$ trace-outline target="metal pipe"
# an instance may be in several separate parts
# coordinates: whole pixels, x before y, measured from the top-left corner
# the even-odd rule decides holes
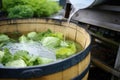
[[[120,78],[120,71],[118,71],[115,69],[108,66],[99,60],[92,57],[92,59],[91,60],[94,65],[106,71],[119,78]]]
[[[2,0],[0,0],[0,10],[2,7]]]
[[[71,4],[69,3],[67,3],[65,9],[65,13],[64,17],[67,18],[69,18],[70,13],[71,9]]]

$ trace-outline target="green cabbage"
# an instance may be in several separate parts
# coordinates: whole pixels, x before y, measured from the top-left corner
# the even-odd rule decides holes
[[[25,67],[27,66],[25,62],[23,61],[25,60],[19,59],[18,60],[10,61],[9,62],[5,64],[5,66],[10,67],[14,67],[18,68]]]
[[[33,17],[34,13],[31,6],[27,5],[17,5],[17,6],[10,8],[8,11],[9,15],[8,13],[8,18],[28,18]]]
[[[11,18],[22,18],[35,17],[33,16],[38,17],[48,17],[58,12],[61,8],[57,2],[50,0],[2,0],[3,8],[2,10],[7,12],[8,13],[8,17]]]
[[[1,63],[4,65],[8,62],[13,60],[13,57],[9,50],[6,48],[4,50],[4,56],[2,58]]]
[[[56,57],[59,58],[66,58],[76,53],[77,49],[76,51],[76,46],[74,42],[70,41],[65,41],[67,42],[63,41],[62,40],[61,47],[56,50]]]
[[[11,39],[6,35],[4,34],[0,34],[0,44],[2,42],[9,41]]]
[[[27,34],[27,37],[32,40],[33,40],[37,37],[37,33],[35,32],[31,32]]]
[[[59,38],[53,37],[44,37],[41,41],[42,45],[48,48],[55,48],[59,46],[61,41]]]
[[[0,63],[4,55],[4,52],[2,51],[0,51]]]
[[[41,64],[47,64],[54,61],[53,60],[53,59],[46,58],[42,58],[41,56]]]
[[[28,42],[28,38],[24,35],[23,34],[20,38],[19,36],[19,41],[20,43],[24,43]]]
[[[29,3],[29,0],[2,0],[3,9],[4,11],[8,11],[9,9],[19,5],[25,5]]]
[[[27,61],[31,58],[28,52],[24,50],[18,50],[18,52],[17,50],[15,54],[14,52],[13,58],[14,56],[14,60],[19,59],[23,59],[27,64]]]

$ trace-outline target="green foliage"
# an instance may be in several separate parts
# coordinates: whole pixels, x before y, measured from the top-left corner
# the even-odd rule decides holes
[[[34,5],[36,5],[34,11],[35,9],[35,16],[40,17],[48,17],[53,14],[59,11],[61,8],[58,4],[59,3],[54,2],[49,0],[50,1],[46,0],[40,0],[42,1],[36,0],[37,2],[38,3]]]
[[[12,55],[9,51],[8,49],[3,50],[5,51],[0,51],[0,65],[1,63],[5,66],[10,67],[21,67],[32,66],[41,64],[45,64],[49,63],[53,61],[52,59],[44,58],[39,56],[31,55],[26,51],[22,50],[17,51],[16,53]]]
[[[8,17],[11,18],[24,18],[36,16],[37,17],[47,17],[52,15],[58,12],[61,8],[57,2],[50,0],[3,0],[3,10],[8,12]]]
[[[3,8],[4,11],[8,11],[9,9],[19,5],[27,5],[29,2],[29,0],[2,0]]]
[[[30,58],[29,59],[27,62],[27,66],[30,66],[37,65],[41,64],[41,61],[38,61],[40,57],[36,56],[33,56]]]
[[[8,13],[8,18],[26,18],[33,17],[34,12],[33,11],[31,6],[25,5],[20,5],[16,6],[12,8],[11,7],[8,11],[9,15]]]
[[[4,55],[4,52],[0,51],[0,62],[1,62]]]
[[[29,66],[37,65],[42,64],[47,64],[51,62],[53,62],[53,60],[51,59],[40,57],[36,56],[32,56],[29,60],[27,64]]]
[[[76,53],[77,50],[76,47],[75,43],[72,41],[67,41],[65,42],[66,41],[62,42],[62,43],[61,47],[56,50],[56,57],[59,58],[66,58]]]
[[[25,43],[29,40],[28,39],[25,35],[21,35],[23,36],[19,37],[19,42],[21,43]]]
[[[41,64],[47,64],[51,62],[53,62],[53,60],[52,59],[44,58],[41,57]]]
[[[8,36],[4,34],[0,34],[0,50],[2,50],[2,47],[8,43],[11,42],[15,41],[14,40],[9,38]]]
[[[49,36],[58,38],[62,40],[63,40],[63,34],[59,32],[54,32],[56,33],[51,32],[51,33],[45,35],[47,38]]]
[[[0,42],[2,42],[9,41],[10,40],[8,36],[4,34],[0,34]]]
[[[13,56],[12,55],[9,51],[8,49],[4,49],[4,55],[1,61],[2,64],[4,65],[8,62],[13,60]]]
[[[52,33],[54,33],[52,31],[48,29],[48,30],[43,32],[39,32],[37,37],[38,37],[42,38],[40,40],[44,37],[46,37],[50,35]]]
[[[56,57],[59,58],[66,58],[72,55],[73,54],[74,54],[71,49],[64,47],[62,47],[56,50]]]
[[[27,34],[27,37],[30,39],[34,40],[36,38],[37,34],[36,32],[31,32]]]
[[[7,67],[14,67],[18,68],[25,67],[27,66],[25,62],[23,61],[25,60],[19,59],[18,60],[10,61],[4,65]]]
[[[60,39],[55,37],[44,37],[41,41],[42,45],[48,48],[55,48],[59,46],[60,44]]]
[[[24,50],[21,50],[17,51],[14,55],[14,60],[21,59],[22,59],[26,62],[31,58],[28,52]]]
[[[63,33],[57,32],[53,32],[49,29],[46,31],[42,32],[38,32],[36,38],[40,38],[38,39],[40,40],[45,37],[54,37],[58,38],[62,40],[63,38]]]

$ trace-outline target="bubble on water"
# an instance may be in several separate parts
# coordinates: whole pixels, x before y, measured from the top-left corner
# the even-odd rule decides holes
[[[50,50],[45,47],[41,45],[42,44],[37,42],[34,42],[30,43],[10,43],[3,47],[4,48],[8,48],[13,55],[16,51],[20,50],[24,50],[28,51],[30,55],[34,55],[43,57],[51,59],[56,60],[56,56],[53,50]]]

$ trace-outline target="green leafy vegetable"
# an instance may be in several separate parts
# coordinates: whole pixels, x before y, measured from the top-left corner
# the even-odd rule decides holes
[[[4,55],[4,52],[2,51],[0,51],[0,63]]]
[[[49,36],[52,32],[49,28],[47,31],[41,32],[38,33],[38,37],[43,37],[41,38]]]
[[[68,48],[63,47],[56,50],[56,57],[59,58],[66,58],[72,55],[73,54],[74,54],[72,50]]]
[[[45,36],[49,36],[58,38],[62,40],[63,40],[63,34],[58,32],[53,33],[53,32],[50,33]]]
[[[19,42],[21,43],[25,43],[29,40],[28,39],[25,35],[21,35],[23,36],[19,37]]]
[[[8,11],[9,9],[14,7],[18,5],[25,5],[29,3],[29,0],[2,0],[3,8],[4,11]]]
[[[57,2],[50,0],[4,0],[2,1],[3,7],[3,11],[9,12],[8,13],[8,17],[11,18],[23,18],[36,16],[37,17],[48,17],[58,12],[61,8]]]
[[[19,5],[17,6],[16,6],[12,8],[11,7],[8,11],[9,14],[8,15],[9,18],[26,18],[33,17],[34,13],[31,6],[25,5]]]
[[[8,36],[4,34],[0,34],[0,50],[2,50],[2,47],[10,42],[14,42],[14,39],[9,38]]]
[[[14,55],[14,60],[19,59],[23,59],[27,64],[27,61],[31,58],[28,52],[24,50],[21,50],[17,51]]]
[[[40,63],[42,62],[38,61],[40,57],[36,56],[32,56],[27,62],[27,65],[30,66],[37,65],[42,64]]]
[[[13,60],[13,57],[9,50],[6,48],[4,50],[4,55],[1,61],[2,64],[4,65],[8,62]]]
[[[42,58],[41,56],[41,64],[46,64],[52,62],[53,62],[53,60],[48,58]]]
[[[9,62],[5,64],[5,66],[12,67],[21,68],[22,67],[26,67],[27,66],[25,62],[23,61],[25,60],[19,59],[18,60],[10,61]]]
[[[45,58],[36,56],[32,56],[34,57],[30,57],[32,58],[29,60],[27,65],[30,66],[43,64],[47,64],[54,61],[52,60],[54,59]]]
[[[37,37],[37,33],[35,32],[31,32],[27,34],[27,36],[28,38],[33,40]]]
[[[11,39],[6,35],[4,34],[0,34],[0,44],[2,42],[9,41]]]
[[[41,41],[42,45],[48,48],[54,48],[59,46],[60,44],[60,39],[55,37],[44,37]]]
[[[40,0],[42,1],[36,0],[37,1],[37,3],[35,9],[35,16],[42,17],[48,17],[53,14],[57,12],[59,12],[57,11],[61,9],[61,8],[58,4],[58,3],[48,0]],[[34,0],[34,1],[35,1],[35,0]]]
[[[66,41],[68,42],[63,42],[61,43],[62,47],[58,48],[56,51],[56,57],[59,58],[66,58],[76,53],[77,49],[76,51],[76,46],[74,42],[70,41]]]

